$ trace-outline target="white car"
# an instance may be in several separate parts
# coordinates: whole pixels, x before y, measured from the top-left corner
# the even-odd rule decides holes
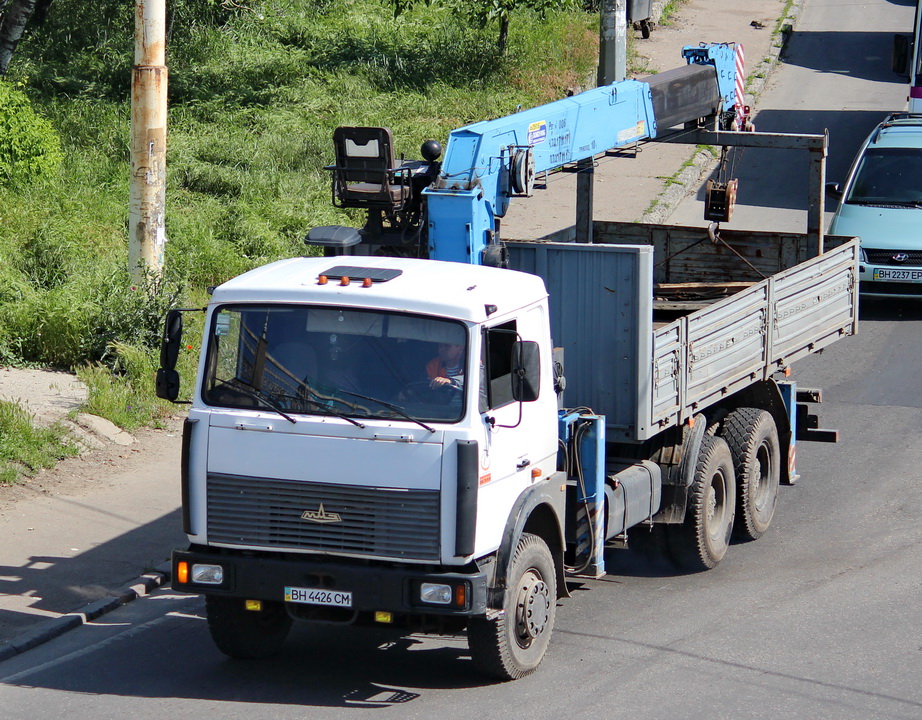
[[[831,183],[829,193],[841,199],[829,228],[830,234],[860,237],[861,261],[859,268],[860,290],[863,295],[922,297],[922,114],[893,113],[878,125],[863,144],[849,172],[844,188]]]

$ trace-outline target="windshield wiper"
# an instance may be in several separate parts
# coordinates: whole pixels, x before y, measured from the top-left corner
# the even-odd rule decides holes
[[[909,207],[918,209],[922,207],[922,202],[918,201],[891,201],[886,204],[902,207]]]
[[[296,420],[281,409],[281,407],[269,396],[260,390],[237,378],[230,380],[216,378],[217,382],[223,383],[230,385],[244,394],[249,396],[265,404],[270,409],[276,412],[291,423],[296,424]]]
[[[922,202],[918,201],[882,200],[850,200],[845,203],[847,204],[872,207],[909,207],[918,209],[922,208]]]
[[[377,403],[386,408],[391,410],[407,420],[413,422],[429,432],[434,433],[435,429],[408,414],[404,409],[397,405],[374,397],[346,390],[339,390],[339,392],[361,399]]]

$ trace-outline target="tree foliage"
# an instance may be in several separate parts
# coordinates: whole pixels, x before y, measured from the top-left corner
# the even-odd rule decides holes
[[[576,9],[582,6],[581,0],[393,0],[396,17],[413,6],[423,4],[427,6],[438,4],[449,7],[455,12],[481,27],[485,27],[494,22],[499,22],[499,31],[497,47],[501,54],[505,52],[510,18],[513,11],[522,8],[528,8],[537,12],[543,17],[548,11],[556,9]]]
[[[10,183],[27,184],[41,177],[49,175],[57,170],[63,158],[60,139],[50,123],[36,113],[26,95],[8,82],[0,80],[0,186]]]

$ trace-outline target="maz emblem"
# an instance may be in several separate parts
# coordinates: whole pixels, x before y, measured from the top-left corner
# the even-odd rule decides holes
[[[337,523],[342,521],[341,516],[337,513],[329,513],[325,511],[322,503],[320,503],[318,511],[306,510],[302,513],[301,518],[309,521],[321,523]]]

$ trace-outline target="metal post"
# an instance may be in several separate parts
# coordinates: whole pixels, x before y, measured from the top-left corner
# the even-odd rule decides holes
[[[807,211],[807,234],[817,237],[814,257],[824,253],[824,232],[826,160],[828,152],[828,131],[823,134],[793,134],[781,133],[713,131],[698,129],[696,130],[667,130],[657,135],[655,141],[720,146],[794,149],[805,149],[809,151],[810,160],[808,186]]]
[[[825,195],[826,160],[828,143],[828,132],[827,130],[822,147],[810,149],[810,170],[808,184],[808,201],[807,234],[817,236],[816,256],[822,255],[824,251]]]
[[[131,146],[131,180],[129,214],[129,269],[136,280],[142,280],[149,272],[158,277],[162,272],[166,238],[164,213],[165,209],[167,104],[167,69],[165,65],[165,0],[136,0],[135,63],[132,72]]]
[[[576,190],[577,194],[575,230],[576,236],[576,242],[585,243],[593,243],[593,206],[594,158],[590,157],[575,163],[578,169]]]

